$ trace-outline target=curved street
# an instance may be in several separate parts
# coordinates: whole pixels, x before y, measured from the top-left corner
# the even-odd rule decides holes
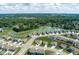
[[[54,34],[48,34],[36,36],[37,35],[32,36],[31,40],[30,38],[29,41],[25,43],[21,49],[16,55],[24,55],[27,50],[32,46],[32,44],[36,38],[41,37],[54,35],[59,35],[59,36],[62,34],[68,34],[66,33],[56,34],[52,33]],[[60,36],[65,38],[67,39],[71,39],[63,36],[62,36]],[[75,34],[79,34],[79,33],[75,33]],[[67,33],[70,34],[70,33],[71,32]]]

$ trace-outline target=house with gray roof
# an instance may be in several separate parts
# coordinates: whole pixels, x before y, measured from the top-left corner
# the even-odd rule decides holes
[[[67,44],[63,43],[61,44],[60,45],[61,48],[66,48],[67,46]]]

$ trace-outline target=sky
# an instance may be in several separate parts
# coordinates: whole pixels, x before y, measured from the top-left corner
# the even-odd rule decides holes
[[[0,14],[1,14],[4,13],[2,14],[7,13],[79,13],[79,3],[0,3]]]

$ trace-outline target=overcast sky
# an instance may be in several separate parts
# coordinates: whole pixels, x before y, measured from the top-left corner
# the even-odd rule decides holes
[[[0,13],[79,13],[79,4],[77,3],[51,3],[53,4],[49,3],[3,3],[1,4],[0,2]]]

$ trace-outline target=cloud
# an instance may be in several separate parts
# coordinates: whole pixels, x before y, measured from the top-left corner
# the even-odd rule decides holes
[[[53,4],[49,3],[5,3],[1,4],[0,2],[0,13],[79,13],[79,4],[77,3],[51,3]]]

